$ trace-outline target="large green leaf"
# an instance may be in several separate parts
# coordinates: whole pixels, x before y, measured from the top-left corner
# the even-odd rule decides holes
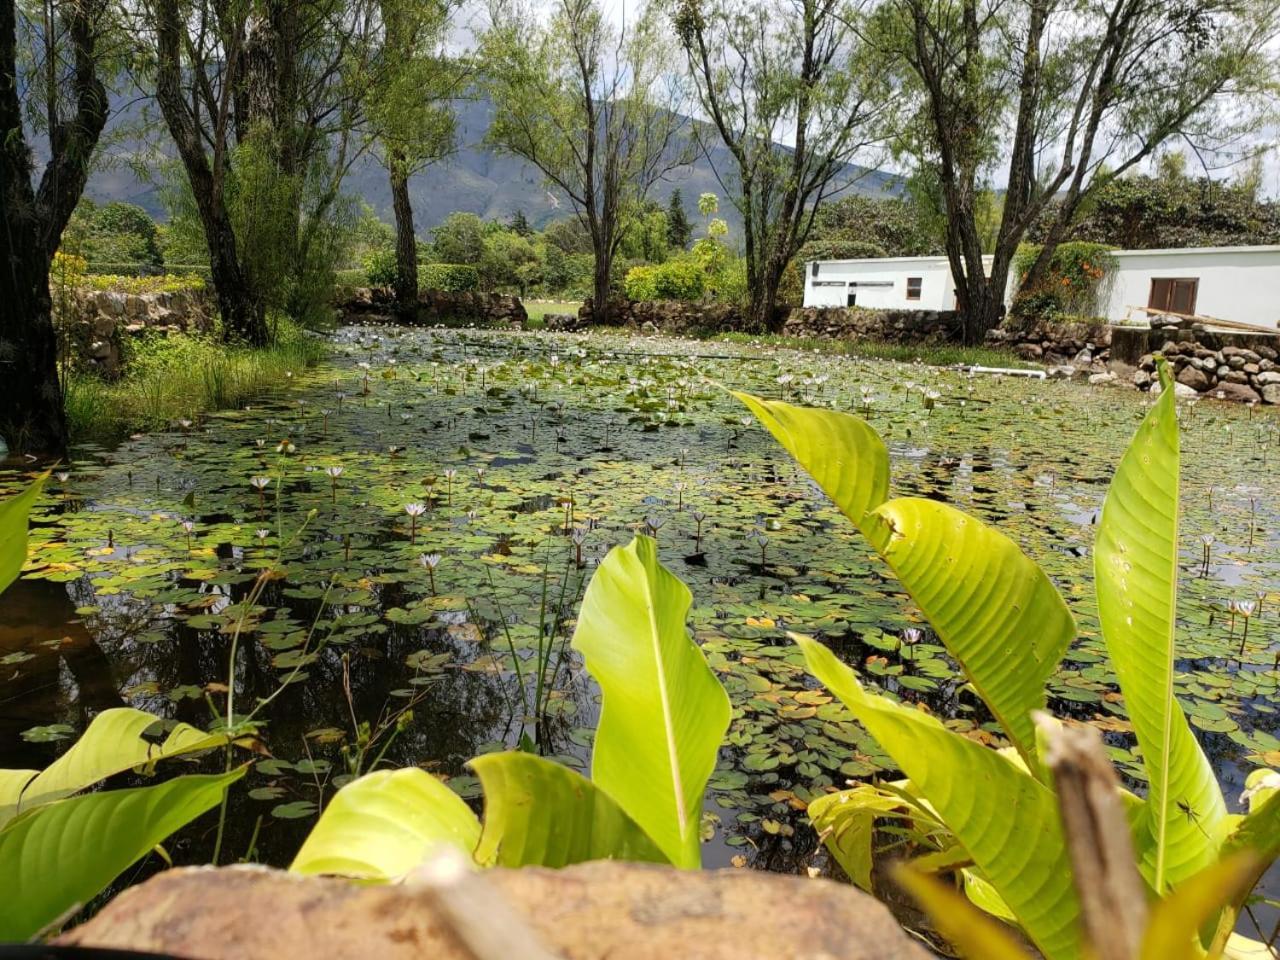
[[[557,868],[589,860],[612,859],[668,863],[668,859],[647,835],[607,794],[578,773],[550,760],[517,751],[480,756],[470,761],[484,788],[485,814],[476,860],[508,867],[531,865]]]
[[[1149,782],[1147,817],[1138,844],[1143,853],[1144,872],[1159,894],[1214,862],[1217,836],[1226,814],[1225,804],[1211,767],[1174,696],[1175,644],[1175,606],[1178,574],[1179,440],[1174,398],[1167,369],[1161,365],[1161,379],[1165,389],[1143,421],[1121,461],[1106,496],[1096,538],[1094,568],[1100,623],[1141,751]]]
[[[404,875],[424,861],[436,847],[453,846],[470,859],[480,839],[480,825],[474,813],[461,798],[439,779],[416,767],[390,771],[376,771],[347,784],[334,795],[289,868],[291,872],[303,874],[333,874],[365,879],[388,880]]]
[[[603,692],[592,763],[592,781],[634,820],[677,867],[694,868],[700,866],[699,831],[703,795],[729,724],[731,710],[728,697],[685,628],[692,597],[687,587],[658,562],[656,543],[649,537],[637,537],[626,547],[612,548],[594,575],[583,599],[573,642]]]
[[[1045,684],[1076,635],[1074,620],[1059,592],[1040,568],[1007,536],[950,506],[930,499],[900,498],[881,505],[867,519],[868,536],[930,622],[942,641],[1001,725],[1031,770],[1038,770],[1035,729],[1030,715],[1046,705]]]
[[[809,803],[807,813],[824,844],[853,882],[863,890],[873,893],[872,874],[874,862],[874,833],[876,821],[891,816],[899,816],[905,802],[901,797],[868,784],[860,784],[850,789],[822,796]]]
[[[913,786],[956,837],[1047,960],[1065,960],[1081,956],[1078,928],[1079,906],[1071,878],[1071,868],[1053,792],[1000,753],[946,729],[939,721],[923,712],[865,692],[851,669],[820,643],[810,638],[793,635],[803,650],[810,671],[842,700],[910,779]]]
[[[0,592],[6,589],[18,576],[27,556],[28,520],[31,507],[39,496],[49,473],[45,472],[38,477],[20,493],[0,503]]]
[[[131,708],[113,708],[98,714],[78,740],[60,757],[29,781],[16,797],[10,797],[4,779],[0,779],[0,826],[18,813],[78,792],[109,776],[132,769],[147,768],[163,759],[199,752],[227,743],[229,738],[223,734],[209,734],[189,725],[180,723],[170,727],[161,727],[160,719],[151,714]]]
[[[31,781],[38,775],[39,771],[31,769],[0,769],[0,826],[12,815],[6,816],[5,810],[14,811],[23,791]]]
[[[5,877],[5,894],[0,899],[0,941],[25,940],[88,901],[166,837],[220,802],[226,788],[244,774],[243,768],[219,775],[186,775],[149,787],[99,792],[53,802],[23,813],[0,830],[0,876]]]
[[[1031,769],[1039,771],[1031,713],[1046,706],[1045,683],[1075,637],[1075,624],[1065,603],[1043,571],[1007,537],[950,506],[931,500],[904,497],[885,503],[888,485],[888,457],[883,442],[869,425],[852,414],[804,408],[736,393],[836,504],[861,529],[906,588]]]
[[[874,429],[854,415],[829,410],[799,407],[784,402],[767,400],[735,391],[734,396],[747,406],[778,441],[808,472],[837,507],[856,525],[862,529],[865,515],[886,500],[889,484],[889,465],[887,447]]]

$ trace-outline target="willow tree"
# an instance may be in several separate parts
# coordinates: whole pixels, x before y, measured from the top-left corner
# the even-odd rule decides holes
[[[755,329],[776,330],[778,289],[785,269],[809,235],[822,203],[856,178],[849,164],[864,149],[884,138],[882,119],[894,103],[891,91],[860,37],[865,14],[859,3],[842,0],[679,0],[674,19],[701,105],[716,133],[705,150],[728,197],[741,214],[751,321]],[[719,162],[712,148],[717,137],[727,152],[729,162]]]
[[[447,49],[448,33],[458,0],[379,0],[377,7],[380,22],[374,33],[374,49],[368,58],[369,78],[364,99],[365,129],[379,159],[388,172],[395,225],[397,270],[394,288],[398,309],[409,312],[416,307],[418,280],[417,241],[409,185],[411,176],[452,153],[455,143],[455,120],[452,103],[470,75],[470,65],[462,58],[451,55]]]
[[[1067,0],[883,0],[874,34],[886,55],[899,65],[901,84],[910,97],[900,137],[938,185],[946,220],[946,247],[968,342],[977,343],[1000,321],[1013,258],[1030,225],[1047,214],[1043,246],[1024,283],[1035,284],[1077,213],[1099,189],[1143,163],[1174,140],[1202,153],[1228,147],[1259,124],[1278,77],[1273,47],[1280,30],[1280,12],[1273,0],[1112,0],[1084,5]],[[988,183],[1004,184],[1004,201],[988,267],[983,261],[982,196]]]
[[[493,146],[527,161],[540,171],[550,187],[566,196],[591,239],[594,258],[593,291],[594,321],[608,322],[611,270],[632,213],[641,209],[655,184],[690,159],[679,80],[670,69],[673,53],[660,18],[647,8],[635,22],[615,29],[596,0],[556,0],[545,19],[527,10],[504,10],[483,38],[483,85],[493,101],[495,114],[487,136]]]
[[[104,52],[101,42],[112,12],[105,0],[45,0],[32,19],[15,0],[0,0],[0,375],[4,382],[4,401],[0,405],[0,434],[12,448],[55,456],[67,451],[67,429],[57,363],[57,339],[53,324],[49,282],[51,265],[65,228],[85,188],[94,151],[108,118],[108,96],[102,80]],[[45,163],[37,181],[32,140],[42,135],[47,143]]]
[[[338,199],[342,177],[361,152],[353,132],[361,103],[360,71],[353,67],[370,24],[369,1],[349,4],[336,0],[260,0],[228,4],[217,0],[148,0],[140,9],[138,33],[144,44],[140,61],[154,80],[156,101],[177,150],[209,251],[211,276],[226,335],[259,345],[269,340],[268,309],[298,313],[298,290],[309,283],[310,253],[326,237],[327,217]]]

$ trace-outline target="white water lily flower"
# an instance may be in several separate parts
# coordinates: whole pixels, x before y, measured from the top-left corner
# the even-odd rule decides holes
[[[411,517],[416,517],[425,513],[426,507],[421,503],[415,503],[407,503],[404,507],[405,512]]]

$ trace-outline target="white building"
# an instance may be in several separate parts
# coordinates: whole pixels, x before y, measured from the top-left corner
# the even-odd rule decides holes
[[[1111,251],[1117,264],[1099,292],[1099,313],[1115,323],[1131,315],[1140,321],[1144,307],[1270,327],[1280,327],[1280,245],[1263,246]],[[947,257],[905,257],[811,262],[805,265],[805,306],[854,306],[895,309],[950,310],[956,306],[955,288]],[[1008,303],[1016,289],[1011,281],[1005,298]]]

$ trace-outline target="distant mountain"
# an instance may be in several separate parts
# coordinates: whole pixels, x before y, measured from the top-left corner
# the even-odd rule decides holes
[[[410,183],[417,231],[423,237],[453,211],[467,211],[488,219],[506,220],[521,209],[531,224],[540,229],[552,220],[572,214],[568,200],[545,187],[541,174],[528,163],[485,147],[483,141],[493,116],[493,106],[487,99],[462,100],[456,104],[458,149],[454,156],[416,175]],[[741,223],[706,157],[700,154],[694,163],[677,169],[651,192],[654,199],[665,205],[673,189],[681,189],[687,213],[695,219],[699,193],[713,192],[721,196],[721,214],[736,234]],[[160,220],[165,215],[156,186],[138,178],[129,164],[111,163],[92,174],[86,193],[94,201],[121,200],[140,204]],[[387,223],[392,221],[390,190],[384,168],[370,155],[357,162],[346,180],[344,191],[364,199]],[[867,194],[897,194],[902,188],[897,175],[850,164],[843,179],[852,191]],[[713,152],[715,166],[725,174],[733,168],[727,152],[721,146]],[[138,146],[125,141],[111,148],[121,155],[136,151]]]

